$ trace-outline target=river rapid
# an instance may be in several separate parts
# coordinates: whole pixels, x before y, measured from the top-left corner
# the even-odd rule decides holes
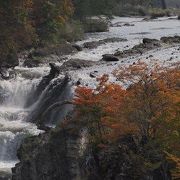
[[[43,76],[47,75],[50,69],[47,63],[40,67],[32,68],[22,67],[22,59],[21,59],[18,67],[15,67],[16,75],[13,79],[7,80],[0,80],[0,99],[3,99],[0,102],[0,178],[9,173],[11,173],[11,168],[19,161],[16,154],[19,146],[25,137],[33,135],[37,135],[44,132],[39,130],[35,124],[27,121],[27,117],[31,116],[32,111],[39,106],[38,102],[41,98],[40,96],[30,107],[26,107],[26,103],[30,96],[36,89]],[[180,35],[180,21],[175,17],[168,18],[166,17],[147,21],[142,18],[125,18],[115,17],[111,22],[110,28],[108,32],[86,34],[85,40],[77,42],[77,44],[81,45],[86,42],[101,40],[107,38],[117,37],[120,38],[125,38],[129,41],[121,42],[107,43],[93,49],[85,49],[72,55],[67,56],[66,59],[76,58],[85,60],[98,61],[101,59],[103,54],[113,53],[117,50],[124,50],[132,48],[135,45],[139,44],[144,37],[159,39],[164,36],[171,36]],[[180,44],[175,45],[169,46],[153,50],[142,55],[126,58],[118,62],[112,62],[99,64],[92,67],[68,72],[71,76],[72,81],[76,81],[80,79],[84,85],[88,85],[94,87],[96,80],[88,75],[92,72],[96,72],[96,76],[99,76],[105,73],[109,74],[119,66],[127,66],[139,60],[147,62],[150,66],[156,63],[165,65],[169,65],[180,61]],[[122,25],[129,22],[130,26],[114,26],[118,24]]]

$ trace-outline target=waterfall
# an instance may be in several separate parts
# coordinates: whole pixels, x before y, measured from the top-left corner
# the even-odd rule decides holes
[[[49,106],[58,101],[70,100],[72,98],[71,85],[70,81],[68,76],[59,75],[58,77],[53,77],[50,71],[50,76],[46,74],[49,72],[49,68],[45,67],[37,68],[30,68],[30,69],[17,66],[15,70],[17,74],[13,79],[7,80],[0,80],[0,179],[3,173],[11,172],[11,168],[16,164],[18,160],[16,154],[19,147],[21,143],[24,138],[30,135],[37,135],[42,132],[42,131],[37,128],[36,124],[38,124],[37,120],[41,115]],[[66,105],[60,109],[51,111],[45,119],[44,125],[54,126],[53,124],[62,119],[72,108],[70,105]]]
[[[17,158],[16,153],[19,146],[23,138],[30,135],[38,135],[41,131],[37,129],[36,125],[32,123],[24,121],[32,109],[25,108],[25,104],[29,94],[35,89],[40,80],[41,79],[33,79],[33,80],[22,77],[22,74],[18,74],[15,78],[8,80],[0,80],[0,178],[3,177],[3,174],[11,173],[11,169],[17,162]],[[30,71],[26,73],[31,73]]]

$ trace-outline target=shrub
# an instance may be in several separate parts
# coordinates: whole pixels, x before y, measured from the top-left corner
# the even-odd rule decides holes
[[[108,25],[108,21],[105,19],[98,17],[93,17],[91,18],[86,18],[83,22],[85,32],[104,32],[108,31],[109,26]]]

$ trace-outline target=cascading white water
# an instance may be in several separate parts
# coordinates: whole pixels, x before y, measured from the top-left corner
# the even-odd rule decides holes
[[[17,162],[16,152],[23,138],[28,135],[36,135],[40,133],[41,131],[37,129],[36,125],[29,123],[25,122],[25,118],[26,118],[30,111],[30,109],[25,109],[24,106],[28,97],[28,96],[33,90],[39,82],[40,79],[36,79],[36,77],[34,80],[28,79],[23,78],[21,74],[19,74],[16,78],[9,80],[0,80],[0,176],[4,173],[10,173],[12,168]],[[32,72],[28,72],[26,73],[30,73]]]

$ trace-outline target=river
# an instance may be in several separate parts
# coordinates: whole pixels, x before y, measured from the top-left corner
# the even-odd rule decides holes
[[[35,107],[35,105],[26,108],[25,104],[30,95],[34,91],[44,75],[48,74],[49,69],[48,65],[36,68],[27,68],[22,66],[20,61],[19,66],[15,68],[16,74],[15,78],[8,80],[0,80],[0,95],[3,100],[0,104],[0,177],[3,177],[4,174],[11,173],[11,169],[18,161],[16,154],[18,148],[22,140],[25,136],[37,135],[43,131],[38,130],[36,125],[26,121],[26,118],[31,115],[32,111]],[[138,44],[146,37],[159,39],[164,36],[169,36],[180,35],[180,22],[176,17],[166,18],[168,17],[145,21],[141,18],[125,18],[115,17],[111,22],[113,26],[111,26],[108,32],[86,34],[85,40],[77,42],[77,44],[81,45],[85,42],[89,42],[115,37],[125,38],[129,41],[123,42],[117,42],[104,44],[94,49],[86,49],[73,55],[66,56],[68,59],[75,58],[79,58],[79,59],[96,61],[100,60],[102,55],[108,53],[114,53],[117,49],[122,50],[128,49]],[[99,76],[105,73],[110,74],[113,70],[119,66],[127,66],[140,59],[145,61],[150,64],[156,63],[168,65],[179,61],[180,57],[180,49],[179,51],[180,44],[175,45],[170,45],[164,48],[157,49],[146,53],[141,56],[137,56],[133,58],[126,58],[125,60],[114,63],[113,62],[95,66],[76,71],[69,72],[73,80],[81,79],[83,84],[87,84],[90,86],[94,86],[96,80],[89,76],[90,72],[96,71],[98,77]],[[117,24],[122,25],[129,22],[130,26],[122,26],[114,27]],[[145,58],[152,54],[152,58]]]

